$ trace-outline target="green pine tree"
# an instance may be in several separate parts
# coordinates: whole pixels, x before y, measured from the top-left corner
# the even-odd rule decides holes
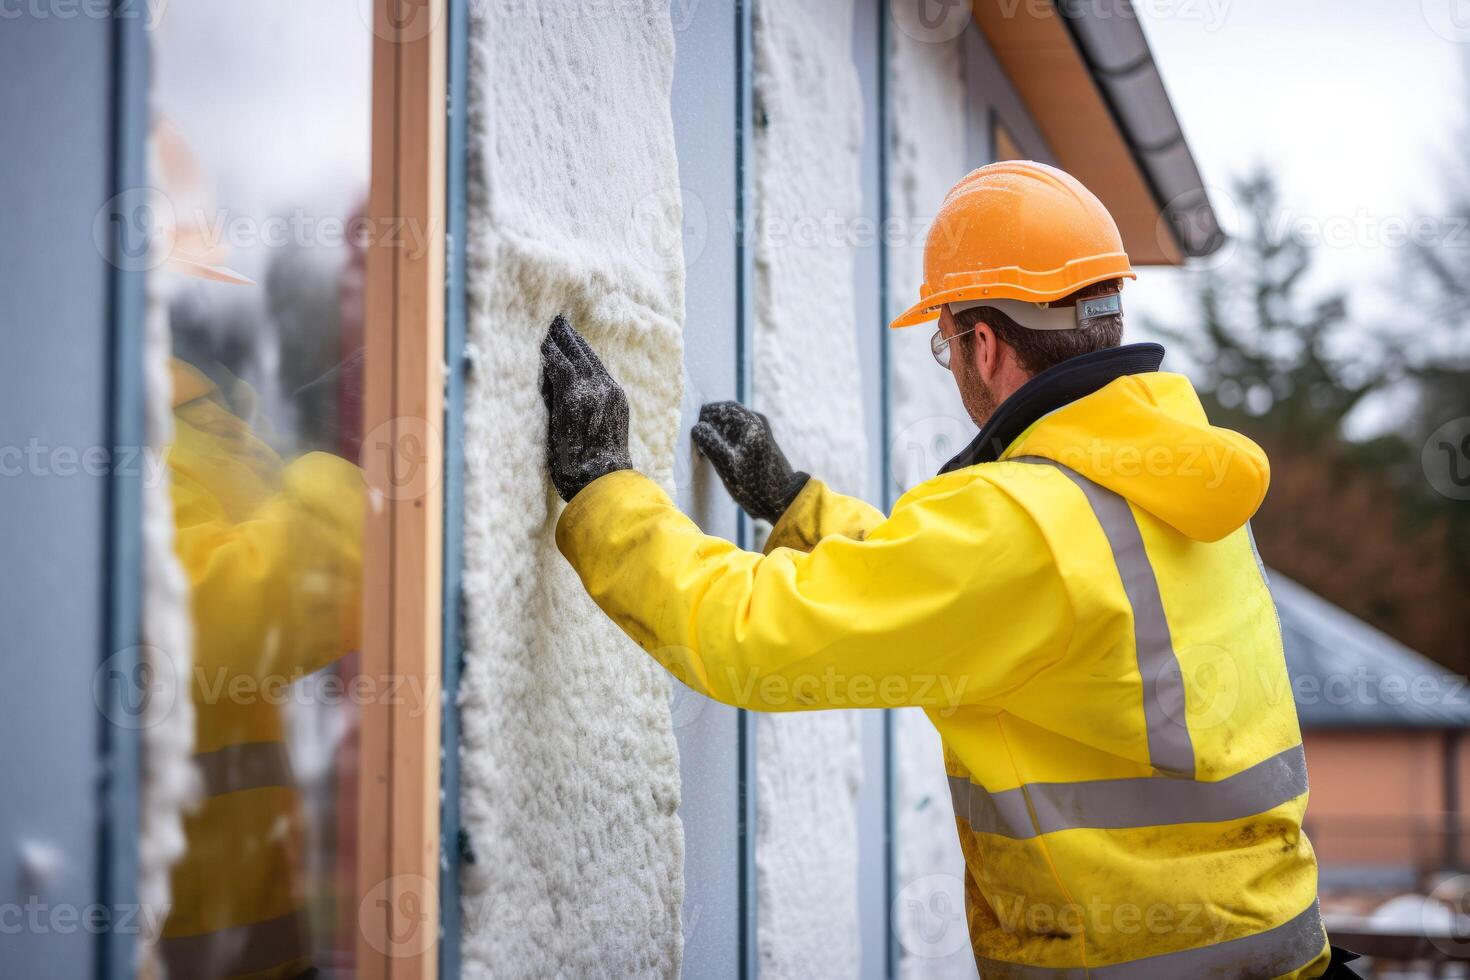
[[[1235,202],[1248,224],[1226,248],[1233,249],[1224,263],[1199,275],[1194,287],[1197,321],[1183,328],[1150,323],[1151,328],[1185,349],[1199,366],[1197,382],[1211,416],[1219,422],[1292,447],[1316,446],[1341,440],[1344,420],[1369,395],[1394,381],[1399,361],[1396,351],[1380,347],[1370,355],[1340,353],[1359,347],[1348,340],[1352,330],[1345,293],[1338,291],[1310,300],[1300,295],[1314,258],[1311,249],[1288,231],[1274,176],[1262,169],[1235,183]]]
[[[1369,395],[1393,385],[1423,383],[1423,364],[1406,374],[1405,357],[1384,330],[1370,331],[1353,322],[1344,292],[1308,297],[1307,279],[1314,259],[1312,249],[1290,230],[1275,179],[1263,169],[1236,183],[1234,201],[1245,225],[1215,268],[1196,274],[1191,284],[1193,313],[1188,324],[1149,326],[1185,350],[1198,366],[1195,381],[1212,422],[1239,430],[1259,442],[1272,460],[1271,491],[1252,524],[1265,562],[1412,647],[1456,669],[1470,670],[1462,596],[1467,579],[1458,573],[1444,515],[1423,503],[1423,476],[1411,486],[1405,475],[1422,442],[1409,424],[1363,442],[1351,440],[1344,423]]]

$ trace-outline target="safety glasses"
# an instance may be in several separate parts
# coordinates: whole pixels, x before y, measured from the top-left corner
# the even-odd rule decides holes
[[[938,364],[947,371],[951,364],[951,352],[950,345],[952,341],[974,332],[977,327],[959,333],[949,338],[945,338],[941,330],[936,330],[931,338],[931,353]]]

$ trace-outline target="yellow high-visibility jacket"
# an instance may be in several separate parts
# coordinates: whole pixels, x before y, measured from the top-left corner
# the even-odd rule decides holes
[[[168,454],[176,526],[175,549],[189,580],[196,655],[190,685],[196,713],[196,756],[206,795],[198,811],[185,818],[186,853],[172,871],[172,904],[159,949],[172,977],[295,977],[311,966],[302,906],[299,803],[284,740],[282,708],[291,683],[359,647],[363,482],[358,468],[337,456],[312,452],[286,465],[226,404],[220,391],[203,374],[177,360],[173,366],[175,437]]]
[[[722,702],[761,711],[919,705],[941,733],[967,871],[967,910],[972,944],[983,975],[989,977],[1313,977],[1326,970],[1329,949],[1317,909],[1317,864],[1302,827],[1308,782],[1274,606],[1247,525],[1269,484],[1267,460],[1248,438],[1210,425],[1191,385],[1180,375],[1150,372],[1123,376],[1035,421],[994,461],[957,469],[905,493],[888,516],[811,480],[774,528],[763,557],[701,533],[653,482],[629,470],[606,475],[578,493],[560,517],[556,540],[596,603],[649,653],[688,685]]]

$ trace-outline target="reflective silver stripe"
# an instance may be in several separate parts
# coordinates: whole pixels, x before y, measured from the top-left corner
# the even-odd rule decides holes
[[[191,936],[167,937],[159,942],[158,947],[170,980],[219,978],[268,970],[308,956],[309,950],[304,925],[296,912],[268,920]]]
[[[1137,664],[1142,680],[1144,714],[1151,765],[1172,776],[1193,777],[1195,770],[1193,746],[1185,720],[1185,695],[1182,674],[1173,646],[1156,578],[1143,544],[1140,528],[1126,499],[1063,465],[1041,457],[1021,457],[1012,461],[1052,466],[1072,480],[1086,496],[1108,540],[1133,615]]]
[[[992,793],[965,778],[951,775],[948,780],[954,811],[957,817],[967,823],[975,832],[993,834],[1015,839],[1027,839],[1042,833],[1033,820],[1027,802],[1027,791],[1024,787]]]
[[[1253,532],[1251,524],[1247,521],[1246,528],[1247,534],[1253,556],[1263,580],[1269,588],[1269,575],[1260,554]]]
[[[1154,980],[1174,980],[1198,977],[1228,977],[1237,980],[1265,980],[1299,970],[1320,956],[1327,942],[1318,904],[1315,899],[1308,908],[1288,922],[1262,932],[1210,945],[1109,965],[1087,968],[1047,968],[976,957],[984,980]]]
[[[258,788],[294,785],[285,743],[276,741],[235,744],[210,752],[197,754],[192,758],[205,783],[207,797],[228,793]]]
[[[992,793],[962,777],[948,778],[956,814],[974,830],[1020,840],[1070,829],[1120,829],[1228,821],[1263,813],[1305,794],[1308,785],[1303,746],[1297,745],[1229,777],[1211,782],[1155,776],[1059,783],[1029,783],[1013,789]]]

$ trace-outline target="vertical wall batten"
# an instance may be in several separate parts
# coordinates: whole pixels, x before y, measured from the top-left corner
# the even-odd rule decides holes
[[[111,471],[107,510],[107,648],[100,652],[99,661],[108,660],[110,719],[130,716],[122,701],[141,666],[142,476],[123,466]],[[99,726],[104,773],[100,811],[99,899],[113,913],[132,907],[137,900],[136,877],[138,868],[140,753],[140,733],[132,726],[106,723]],[[123,227],[114,222],[112,245],[110,350],[111,376],[110,446],[144,447],[143,335],[145,311],[145,272],[124,260]],[[123,193],[147,185],[148,98],[148,43],[144,21],[116,7],[111,24],[114,33],[112,167],[114,193]],[[108,929],[99,934],[98,973],[107,980],[133,976],[137,952],[134,934],[130,930]]]
[[[888,243],[886,233],[890,212],[889,196],[890,152],[889,18],[887,4],[879,3],[876,15],[877,22],[878,72],[877,125],[879,149],[879,266],[878,285],[882,323],[880,371],[882,418],[880,453],[882,498],[878,504],[885,514],[890,513],[895,499],[892,477],[892,446],[890,366],[890,336],[887,325],[891,305]],[[896,809],[897,782],[894,717],[886,710],[883,714],[884,789],[884,844],[886,976],[897,977],[898,951],[897,936],[893,921],[893,911],[897,890],[896,852],[897,846]]]
[[[394,241],[373,239],[367,251],[363,467],[370,500],[364,530],[363,594],[388,600],[364,605],[363,673],[371,678],[416,679],[428,702],[422,712],[398,699],[374,699],[361,707],[358,862],[359,900],[376,901],[383,914],[359,916],[357,974],[393,980],[432,980],[438,969],[438,916],[416,911],[439,907],[440,865],[442,718],[438,699],[442,696],[444,523],[445,277],[447,32],[445,0],[412,5],[405,0],[377,0],[374,7],[372,169],[369,214],[381,226],[427,228],[426,250],[396,249]]]
[[[446,168],[445,344],[443,542],[441,781],[438,974],[447,980],[457,980],[460,974],[460,938],[462,925],[459,882],[460,846],[460,783],[458,690],[464,649],[462,588],[465,372],[470,369],[465,353],[466,311],[466,230],[468,19],[468,0],[448,0],[448,26]]]
[[[885,0],[855,0],[852,52],[862,99],[863,128],[859,159],[859,175],[862,198],[859,225],[852,230],[856,332],[862,376],[863,426],[868,447],[865,499],[886,509],[887,485],[886,315],[884,281],[884,236],[886,136],[883,105],[885,90],[884,24],[888,16]],[[861,977],[878,978],[890,976],[889,923],[889,872],[891,801],[888,749],[889,712],[859,709],[857,718],[863,759],[863,786],[857,801],[859,842],[858,907],[861,942]]]
[[[754,83],[753,0],[736,0],[736,152],[737,186],[735,229],[737,252],[737,399],[747,404],[751,400],[754,356],[755,215],[753,205],[754,175]],[[756,822],[756,715],[742,709],[739,714],[738,744],[740,828],[740,977],[751,980],[757,976],[757,889],[755,859]],[[740,547],[751,548],[753,541],[751,521],[741,512],[737,540]]]

